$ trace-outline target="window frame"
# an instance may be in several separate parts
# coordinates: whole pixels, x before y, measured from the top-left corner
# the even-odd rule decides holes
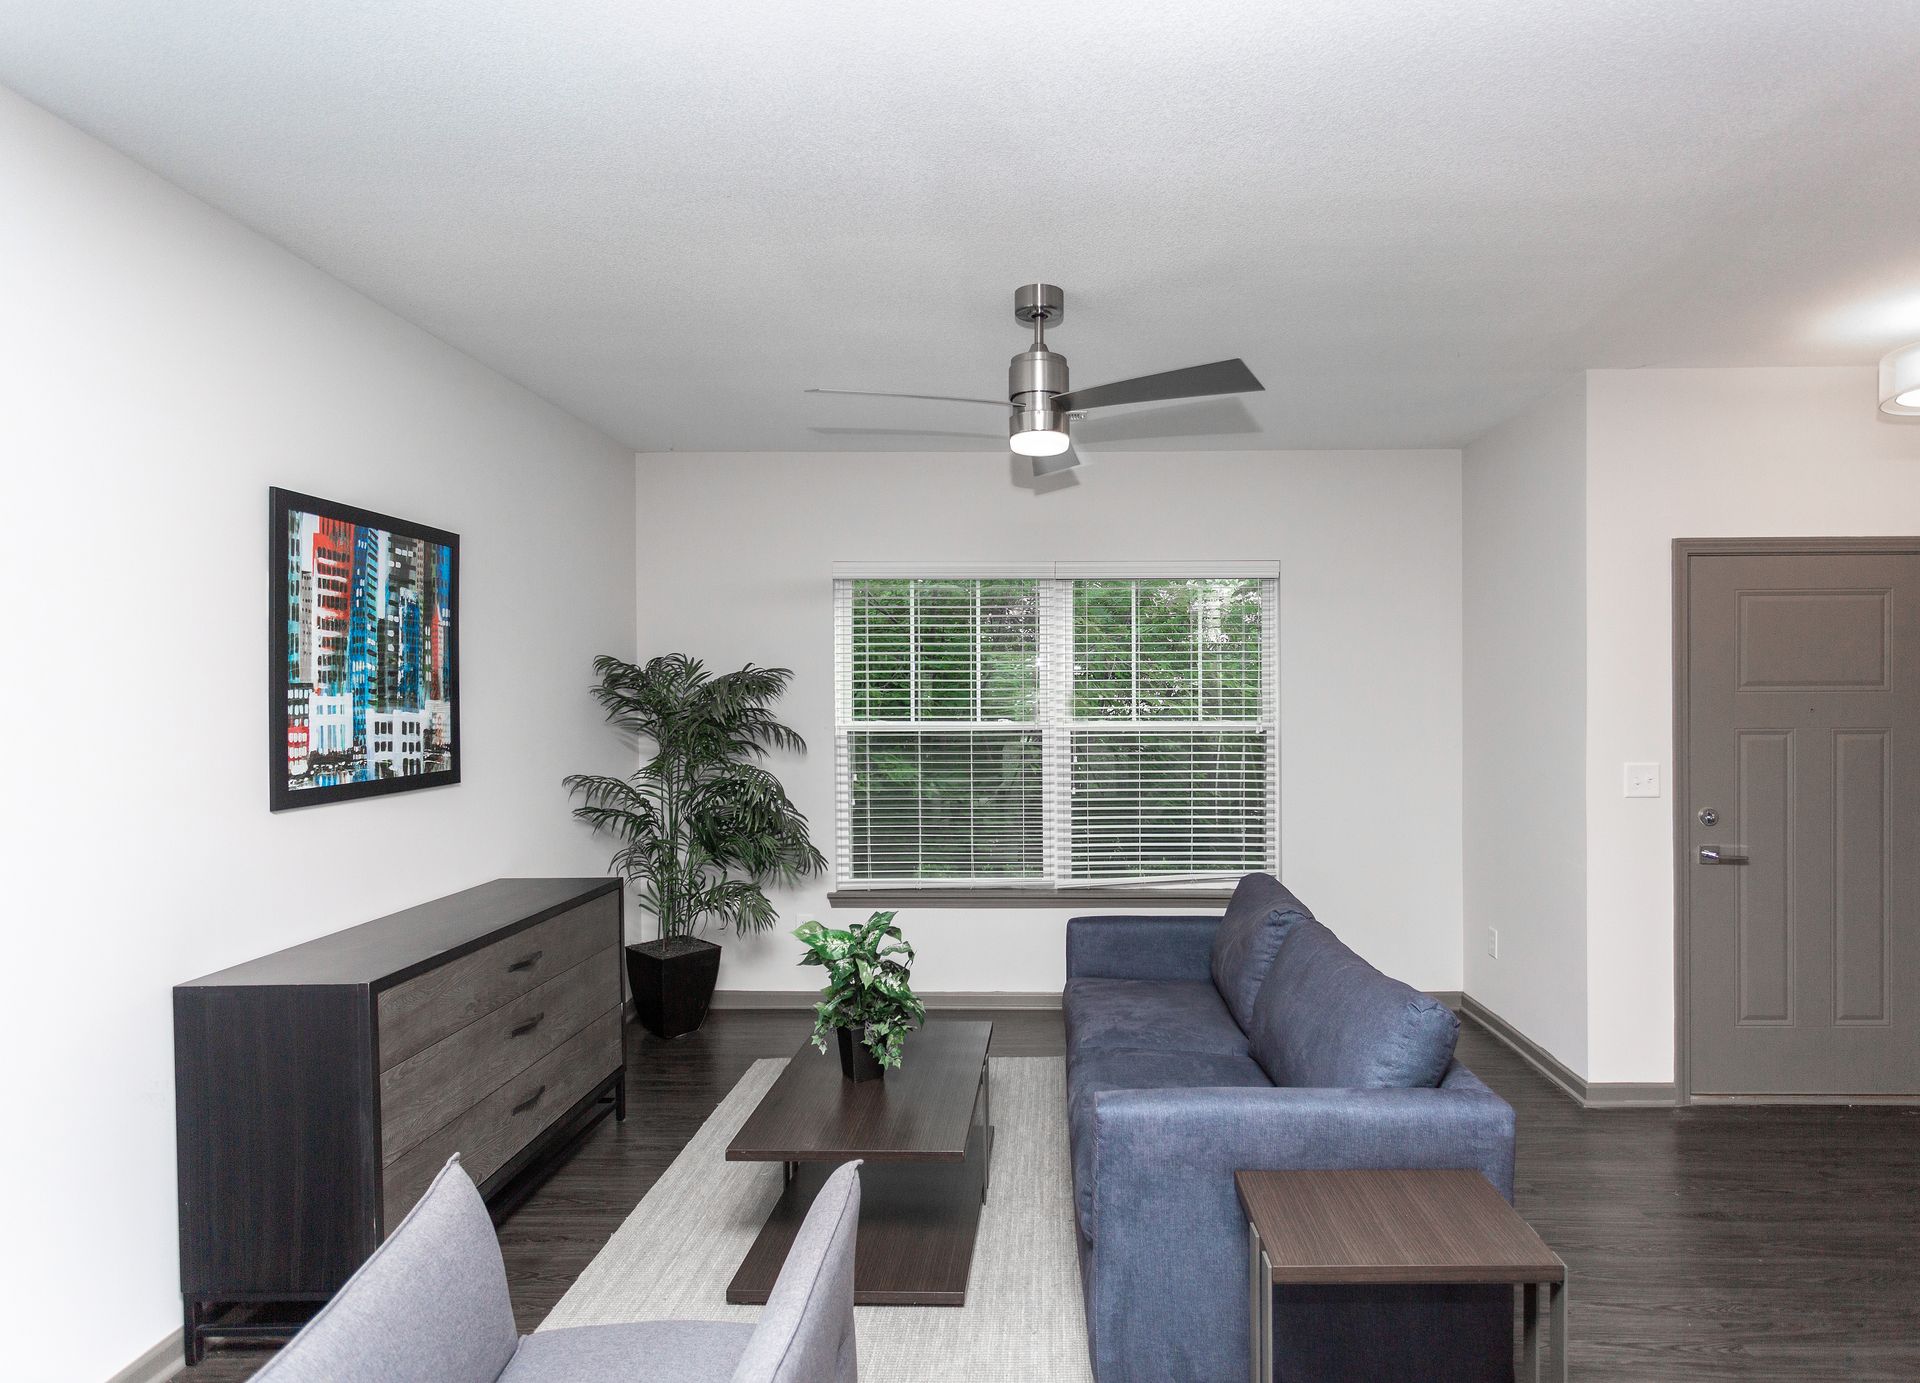
[[[834,885],[830,905],[890,904],[947,907],[1199,902],[1213,905],[1227,900],[1237,876],[1226,873],[1104,880],[1071,877],[1072,828],[1070,756],[1075,733],[1137,732],[1144,726],[1178,730],[1251,729],[1265,734],[1265,869],[1278,874],[1281,862],[1280,742],[1282,719],[1278,676],[1280,645],[1280,564],[1276,561],[1143,561],[1028,564],[896,563],[835,563],[833,568],[834,778]],[[852,787],[849,742],[852,732],[891,730],[931,733],[1001,731],[1035,733],[1040,739],[1043,876],[991,879],[850,879]],[[1071,715],[1074,581],[1101,580],[1232,579],[1261,581],[1260,708],[1255,720],[1077,720]],[[861,720],[853,719],[853,583],[865,580],[1033,580],[1041,583],[1036,633],[1035,721]]]

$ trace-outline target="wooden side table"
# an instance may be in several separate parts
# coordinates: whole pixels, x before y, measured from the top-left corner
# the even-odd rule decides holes
[[[1237,1171],[1236,1188],[1249,1225],[1250,1375],[1254,1383],[1273,1383],[1273,1287],[1277,1285],[1376,1284],[1413,1285],[1512,1284],[1524,1289],[1523,1378],[1533,1383],[1542,1376],[1539,1287],[1548,1287],[1552,1365],[1548,1377],[1567,1379],[1566,1266],[1479,1172],[1467,1170],[1330,1170],[1326,1171]]]

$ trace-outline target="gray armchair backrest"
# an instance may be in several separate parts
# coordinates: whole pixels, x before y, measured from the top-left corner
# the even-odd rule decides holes
[[[503,1263],[491,1219],[478,1192],[456,1157],[448,1162],[416,1205],[324,1308],[254,1376],[263,1383],[494,1383],[515,1353],[518,1340]]]
[[[853,1307],[855,1254],[860,1202],[858,1161],[842,1166],[830,1176],[815,1199],[782,1267],[750,1342],[733,1375],[733,1383],[857,1383],[857,1356]]]

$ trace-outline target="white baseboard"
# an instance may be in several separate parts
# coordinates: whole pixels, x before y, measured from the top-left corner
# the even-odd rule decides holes
[[[1059,991],[1034,992],[1018,991],[953,991],[918,995],[929,1010],[976,1009],[1005,1009],[1058,1010],[1062,1004]],[[819,998],[818,989],[776,991],[716,991],[711,1006],[716,1009],[812,1009]]]
[[[105,1383],[165,1383],[185,1367],[182,1330],[176,1329],[133,1361],[107,1379]]]
[[[1572,1100],[1587,1109],[1672,1108],[1678,1102],[1674,1083],[1591,1082],[1584,1079],[1494,1011],[1470,995],[1463,995],[1458,1009],[1528,1063]]]

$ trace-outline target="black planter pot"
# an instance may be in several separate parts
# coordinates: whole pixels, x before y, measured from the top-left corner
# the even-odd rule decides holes
[[[837,1032],[840,1061],[844,1077],[849,1081],[862,1082],[884,1078],[885,1070],[862,1039],[863,1035],[848,1027],[838,1027]]]
[[[628,975],[638,1021],[653,1035],[668,1039],[681,1037],[699,1029],[707,1015],[715,988],[722,949],[718,944],[693,938],[674,938],[626,946]]]

